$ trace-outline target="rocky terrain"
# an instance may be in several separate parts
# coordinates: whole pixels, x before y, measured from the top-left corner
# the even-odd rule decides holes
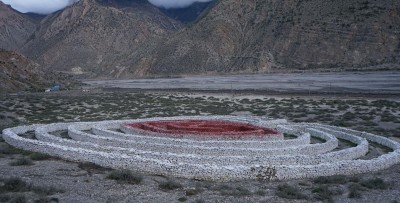
[[[66,75],[62,75],[49,71],[45,72],[43,68],[38,64],[18,53],[13,51],[8,51],[0,49],[0,93],[8,92],[25,91],[43,91],[46,87],[57,84],[61,85],[66,86],[72,85],[74,82]]]
[[[296,70],[323,70],[338,71],[343,70],[400,69],[400,7],[396,0],[383,1],[373,0],[329,1],[313,0],[305,1],[301,0],[291,1],[266,0],[239,1],[235,0],[215,1],[209,4],[197,4],[185,10],[171,10],[159,9],[143,0],[128,1],[124,0],[82,0],[61,11],[49,15],[38,23],[34,24],[12,23],[20,28],[13,31],[19,42],[10,45],[8,38],[2,37],[0,44],[3,48],[12,49],[18,48],[23,54],[49,69],[79,75],[86,78],[125,78],[160,75],[243,73],[255,73],[284,72]],[[23,15],[2,5],[15,20],[26,20]],[[3,13],[0,17],[0,25],[9,22]],[[0,36],[6,36],[7,30],[11,30],[12,26],[6,26],[6,30],[0,31]],[[191,23],[183,22],[188,18],[196,20]],[[36,25],[37,29],[31,34]]]
[[[400,41],[399,37],[400,23],[398,1],[374,1],[370,0],[330,1],[311,0],[307,1],[298,0],[294,1],[261,0],[245,1],[227,0],[217,2],[213,9],[202,19],[195,24],[180,31],[171,39],[162,41],[150,51],[146,50],[137,60],[131,63],[140,68],[147,67],[147,73],[152,74],[190,73],[194,74],[212,72],[267,72],[279,69],[323,69],[368,67],[380,64],[399,64]],[[143,63],[145,57],[147,63]]]
[[[114,2],[99,2],[92,0],[83,0],[61,11],[47,16],[41,23],[39,28],[31,38],[31,40],[23,46],[22,52],[31,58],[48,68],[75,74],[84,74],[88,77],[102,76],[119,78],[124,71],[129,68],[128,64],[119,62],[124,58],[130,57],[134,56],[136,51],[141,49],[142,46],[147,46],[152,43],[150,39],[167,37],[173,31],[181,27],[181,24],[165,16],[157,9],[149,4],[137,3],[133,6],[123,6],[119,7],[112,4]]]
[[[337,176],[302,179],[287,181],[235,181],[225,182],[193,180],[154,175],[132,171],[106,169],[90,163],[74,163],[40,154],[13,148],[0,139],[0,200],[4,202],[172,202],[372,202],[398,202],[400,197],[399,182],[400,175],[399,164],[382,171],[351,176]],[[306,97],[255,95],[234,95],[221,93],[209,94],[187,93],[143,92],[125,91],[111,92],[92,90],[88,92],[76,91],[53,92],[49,94],[39,93],[29,93],[21,95],[0,95],[0,129],[27,124],[84,121],[98,121],[108,119],[146,118],[160,116],[199,115],[250,115],[267,116],[273,118],[284,118],[294,122],[315,122],[355,129],[382,135],[396,141],[400,139],[399,98],[337,97],[331,95]],[[388,153],[387,148],[375,144],[370,146],[366,159],[372,159],[380,155]],[[340,139],[338,151],[354,146]],[[61,131],[54,134],[63,138],[68,138],[67,131]],[[34,133],[27,133],[21,136],[31,139],[35,139]],[[312,139],[313,144],[322,141],[317,139]]]
[[[36,29],[36,24],[39,19],[29,15],[22,14],[0,1],[0,48],[5,48],[9,50],[18,50],[29,38]]]

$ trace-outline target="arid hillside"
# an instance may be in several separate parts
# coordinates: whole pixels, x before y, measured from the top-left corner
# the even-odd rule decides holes
[[[35,31],[38,18],[37,20],[34,16],[26,15],[18,12],[7,5],[0,1],[0,48],[11,50],[18,50],[29,38]]]
[[[42,91],[52,85],[60,85],[64,88],[68,87],[76,83],[76,82],[67,75],[51,72],[53,71],[46,71],[38,64],[18,53],[13,51],[8,51],[0,49],[0,93],[10,92],[25,91]]]
[[[180,28],[181,24],[167,17],[154,7],[145,2],[133,3],[128,6],[113,3],[112,1],[100,2],[93,0],[83,0],[59,12],[47,16],[40,24],[39,28],[27,43],[23,46],[22,51],[25,55],[43,65],[47,68],[53,70],[76,74],[84,74],[88,77],[121,77],[121,73],[128,69],[130,64],[122,63],[120,61],[125,58],[134,56],[136,51],[152,43],[152,38],[161,38],[166,37],[175,30]]]
[[[143,0],[82,0],[60,11],[49,15],[40,21],[36,21],[3,5],[1,9],[6,10],[0,17],[0,25],[10,23],[0,33],[0,46],[6,49],[17,49],[29,58],[42,65],[44,69],[78,75],[85,78],[127,78],[148,76],[185,75],[240,73],[259,73],[320,70],[325,71],[390,69],[400,69],[400,5],[397,0],[380,1],[376,0],[321,0],[233,0],[215,1],[205,6],[197,4],[185,10],[170,10],[160,9]],[[185,24],[182,19],[193,18],[189,11],[195,12],[198,17],[195,21]],[[21,23],[10,22],[10,18]]]
[[[400,63],[400,4],[395,0],[386,1],[370,0],[353,0],[347,1],[337,0],[329,1],[311,0],[307,1],[299,0],[294,1],[268,0],[226,0],[217,2],[213,9],[204,18],[180,31],[171,38],[163,41],[146,50],[132,62],[132,69],[149,74],[175,74],[187,73],[191,74],[241,72],[262,72],[305,69],[361,69],[384,64],[388,67],[398,67]]]

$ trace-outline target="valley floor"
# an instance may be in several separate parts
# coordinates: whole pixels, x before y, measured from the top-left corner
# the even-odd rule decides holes
[[[108,177],[112,174],[119,176],[125,172],[107,169],[88,163],[76,163],[64,161],[59,159],[16,149],[1,141],[0,146],[0,201],[15,201],[24,199],[28,202],[133,202],[289,202],[400,202],[400,165],[396,165],[386,170],[375,173],[352,176],[337,176],[326,178],[268,182],[248,181],[222,183],[182,179],[129,172],[132,176],[143,180],[139,183],[125,179],[118,181]],[[358,97],[324,94],[305,96],[276,95],[229,92],[218,93],[133,90],[108,91],[93,89],[83,91],[79,90],[47,93],[32,93],[8,95],[0,95],[0,129],[26,124],[83,121],[95,121],[121,119],[190,115],[252,115],[286,119],[293,122],[316,122],[345,127],[389,137],[400,142],[400,98],[395,95],[389,98],[383,95],[371,97],[366,96]],[[387,153],[386,149],[379,146],[373,146],[366,158],[372,158],[381,154]],[[339,147],[346,147],[347,143],[341,142]],[[68,137],[63,131],[58,136]]]

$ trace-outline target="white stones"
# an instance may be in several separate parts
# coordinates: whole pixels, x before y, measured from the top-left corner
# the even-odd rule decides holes
[[[92,162],[105,167],[130,169],[154,174],[206,180],[216,180],[220,181],[250,179],[270,180],[275,179],[283,180],[287,179],[304,178],[342,174],[354,174],[382,170],[400,162],[400,144],[387,138],[367,133],[331,126],[309,123],[288,123],[283,120],[268,120],[256,117],[237,117],[229,116],[193,117],[188,116],[184,117],[157,118],[135,120],[71,123],[60,123],[45,125],[22,126],[3,130],[3,139],[11,145],[27,150],[43,153],[73,161],[83,161]],[[176,120],[179,119],[193,119],[224,120],[246,122],[265,127],[274,127],[285,133],[296,134],[296,138],[287,140],[277,139],[267,140],[253,139],[227,140],[218,139],[211,140],[159,137],[137,134],[122,133],[117,131],[123,123],[153,120]],[[369,160],[356,160],[368,153],[368,140],[381,144],[392,149],[394,151]],[[348,140],[358,146],[333,151],[338,145],[338,138]],[[52,131],[67,130],[71,139],[64,139],[53,135]],[[37,140],[17,136],[28,131],[35,131]],[[310,144],[310,135],[326,140],[324,143]]]

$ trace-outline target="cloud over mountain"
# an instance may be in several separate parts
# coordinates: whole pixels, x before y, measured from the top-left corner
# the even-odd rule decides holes
[[[10,5],[15,9],[23,13],[31,12],[41,14],[48,14],[64,8],[80,0],[0,0],[1,1],[6,4]]]
[[[3,3],[11,5],[15,9],[23,13],[31,12],[41,14],[48,14],[64,8],[80,0],[1,0]],[[162,7],[167,9],[172,8],[183,8],[191,5],[196,2],[209,2],[213,0],[147,0],[152,4],[158,7]]]

